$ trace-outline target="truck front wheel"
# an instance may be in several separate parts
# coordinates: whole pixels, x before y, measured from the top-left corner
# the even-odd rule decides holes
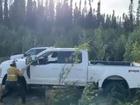
[[[103,87],[104,93],[105,95],[119,100],[126,100],[128,98],[129,94],[129,90],[125,85],[123,82],[119,81],[113,82],[115,81],[111,82],[110,82]]]

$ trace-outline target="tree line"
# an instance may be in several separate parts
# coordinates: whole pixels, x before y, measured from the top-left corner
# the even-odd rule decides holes
[[[97,8],[93,7],[94,0],[80,0],[77,3],[76,0],[58,0],[55,3],[54,0],[45,0],[47,1],[41,0],[0,0],[0,56],[8,56],[12,54],[21,53],[32,47],[41,46],[69,47],[75,47],[81,45],[87,45],[90,50],[90,58],[94,60],[107,60],[105,61],[112,60],[110,61],[116,60],[121,61],[125,60],[134,61],[134,60],[139,61],[140,51],[140,35],[139,37],[140,31],[140,0],[138,0],[138,6],[135,15],[133,6],[134,8],[133,0],[130,0],[130,4],[128,7],[128,13],[125,13],[121,16],[116,16],[115,12],[116,11],[112,10],[112,14],[101,14],[101,7],[103,4],[99,1],[97,4]]]

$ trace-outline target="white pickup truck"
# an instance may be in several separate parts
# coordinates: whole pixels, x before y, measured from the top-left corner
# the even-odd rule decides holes
[[[69,83],[73,83],[78,86],[84,86],[88,84],[97,83],[99,88],[102,88],[106,90],[109,90],[115,86],[115,87],[119,88],[119,86],[123,86],[123,88],[128,89],[136,88],[140,88],[140,65],[136,63],[120,62],[99,62],[101,61],[90,62],[88,56],[88,51],[86,50],[80,50],[73,48],[51,48],[39,53],[25,72],[24,74],[27,84],[32,85],[47,85],[51,86],[64,85]],[[18,68],[23,68],[20,63],[17,63]],[[1,67],[0,75],[1,75],[3,71]]]

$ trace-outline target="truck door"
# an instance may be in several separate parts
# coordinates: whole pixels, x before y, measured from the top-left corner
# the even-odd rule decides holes
[[[84,71],[83,70],[83,64],[82,66],[81,61],[78,63],[74,64],[73,60],[73,56],[74,52],[72,51],[50,51],[52,52],[47,52],[47,53],[39,57],[37,61],[38,63],[35,65],[31,65],[30,68],[30,82],[33,84],[51,84],[56,85],[63,84],[64,80],[73,81],[81,80],[83,79],[83,75],[86,75],[80,72]],[[82,75],[79,75],[80,74]]]
[[[48,52],[39,57],[36,62],[38,63],[35,65],[31,65],[30,68],[30,80],[31,84],[51,84],[49,85],[53,84],[56,85],[54,84],[59,84],[59,75],[61,71],[64,67],[64,64],[58,62],[58,52],[54,51],[50,52]]]
[[[36,65],[31,65],[30,70],[31,76],[31,83],[38,84],[50,84],[57,85],[61,84],[61,85],[65,83],[71,82],[75,83],[77,82],[81,84],[84,84],[86,80],[86,73],[87,66],[83,64],[82,59],[82,53],[78,53],[78,54],[73,51],[54,51],[52,52],[48,52],[42,56],[41,55],[38,59],[38,64]]]
[[[77,51],[76,52],[72,52],[71,54],[72,60],[67,61],[67,65],[66,63],[64,71],[66,73],[65,80],[64,78],[64,83],[69,84],[76,85],[80,86],[78,85],[84,86],[86,84],[87,78],[87,61],[86,64],[83,58],[84,58],[84,57],[82,53],[83,52]]]

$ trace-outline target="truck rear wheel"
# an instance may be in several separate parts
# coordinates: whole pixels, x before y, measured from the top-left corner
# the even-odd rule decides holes
[[[117,82],[109,82],[109,83],[105,85],[103,89],[104,89],[104,94],[110,97],[114,98],[118,100],[122,100],[123,101],[127,99],[129,95],[129,89],[125,86],[123,82],[119,81],[115,81]]]

